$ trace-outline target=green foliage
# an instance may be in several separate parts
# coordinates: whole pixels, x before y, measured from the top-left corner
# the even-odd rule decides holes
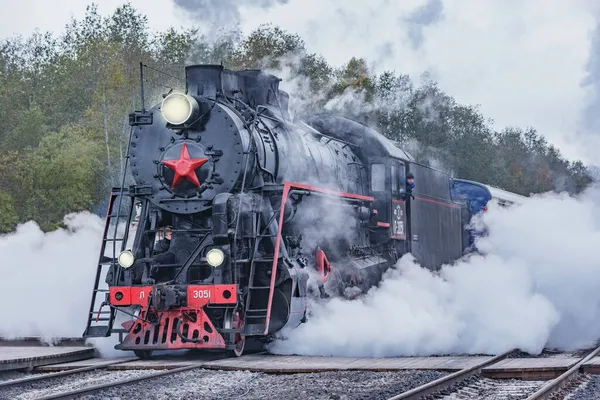
[[[10,194],[0,191],[0,233],[4,233],[13,231],[19,219],[14,206],[14,201]]]
[[[244,38],[238,30],[208,39],[194,30],[181,31],[171,28],[163,32],[149,32],[147,18],[129,4],[119,7],[111,16],[103,18],[93,3],[82,20],[72,20],[59,38],[37,32],[28,38],[16,38],[0,41],[0,146],[0,232],[10,231],[16,223],[34,219],[46,230],[59,226],[65,213],[92,208],[105,199],[107,190],[120,181],[129,132],[126,115],[139,107],[139,62],[144,61],[147,104],[161,101],[161,96],[172,88],[184,89],[184,65],[198,63],[220,63],[229,68],[262,68],[298,83],[299,93],[304,112],[322,111],[325,105],[371,126],[412,153],[418,161],[448,170],[456,176],[483,182],[525,195],[550,190],[581,191],[591,183],[590,172],[580,161],[569,162],[534,129],[508,128],[495,133],[477,107],[459,104],[426,75],[417,86],[408,76],[389,71],[376,75],[366,59],[352,58],[338,68],[331,67],[322,55],[309,52],[301,37],[270,24],[262,25]]]
[[[39,142],[48,132],[48,127],[46,121],[46,117],[38,105],[33,104],[30,109],[24,109],[16,118],[16,123],[14,127],[11,131],[6,131],[1,144],[3,149],[8,150],[20,150],[29,147],[33,147],[37,146]]]
[[[367,102],[372,102],[375,88],[375,78],[370,75],[370,72],[365,59],[352,58],[348,63],[338,70],[334,72],[335,82],[332,89],[331,96],[340,95],[349,89],[353,91],[364,93],[364,100]]]
[[[298,35],[289,33],[282,30],[269,24],[260,26],[247,37],[241,43],[233,53],[233,58],[231,61],[233,68],[259,68],[263,69],[280,67],[282,59],[289,55],[301,53],[305,48],[304,42]]]
[[[23,157],[17,164],[17,169],[16,173],[23,187],[15,191],[24,201],[17,204],[17,210],[20,217],[25,220],[33,219],[44,229],[55,229],[66,213],[89,209],[94,204],[97,180],[97,167],[103,163],[97,157],[102,153],[100,145],[89,142],[84,127],[73,126],[64,128],[60,131],[44,137],[37,148]]]

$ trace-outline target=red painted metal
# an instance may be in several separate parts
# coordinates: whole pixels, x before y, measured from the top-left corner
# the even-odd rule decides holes
[[[265,327],[264,334],[267,335],[269,326],[271,313],[274,288],[276,276],[276,270],[280,245],[282,228],[284,216],[285,206],[290,189],[290,184],[285,181],[282,196],[282,200],[280,208],[280,213],[278,221],[278,229],[275,243],[274,256],[272,266],[270,286],[267,310]]]
[[[331,189],[314,187],[314,186],[285,181],[283,186],[287,185],[294,188],[302,189],[329,194],[341,197],[357,199],[359,200],[372,201],[376,200],[373,197],[369,196],[362,195],[343,192],[336,191]]]
[[[187,298],[188,306],[193,307],[202,307],[208,304],[237,304],[236,285],[217,285],[211,286],[201,285],[187,286]]]
[[[380,227],[384,227],[389,228],[390,226],[390,224],[385,222],[377,222],[377,226]]]
[[[150,349],[218,349],[226,348],[225,340],[217,331],[211,320],[202,309],[181,308],[159,313],[159,322],[156,326],[140,319],[123,323],[123,327],[128,330],[128,333],[118,348],[125,350]],[[189,339],[198,339],[197,343],[182,340],[176,330],[178,323],[180,333]],[[144,319],[147,315],[147,310],[143,309],[139,316]]]
[[[187,306],[198,308],[210,304],[237,304],[237,290],[236,285],[189,285],[187,288]],[[109,288],[109,294],[110,304],[114,306],[121,306],[138,305],[146,307],[148,304],[148,299],[152,290],[152,286],[115,286]],[[116,300],[116,294],[120,292],[123,296],[121,300]]]
[[[416,199],[427,202],[433,203],[452,208],[460,208],[460,206],[459,205],[447,203],[435,200],[417,196],[415,196],[415,200]]]
[[[196,174],[195,170],[210,160],[207,158],[191,159],[187,148],[187,144],[185,142],[181,149],[179,159],[175,160],[163,160],[162,163],[175,172],[175,174],[172,185],[173,189],[185,178],[196,186],[201,186]]]
[[[320,249],[316,251],[316,260],[317,268],[321,276],[321,282],[323,283],[327,282],[331,273],[332,267],[325,254],[324,251]]]
[[[150,293],[152,289],[152,286],[113,286],[109,288],[109,300],[111,305],[118,306],[123,306],[136,305],[147,306]],[[117,300],[116,295],[120,292],[123,296],[121,300]]]

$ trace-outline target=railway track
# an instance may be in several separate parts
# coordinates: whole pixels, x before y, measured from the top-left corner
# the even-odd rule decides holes
[[[581,367],[588,361],[599,354],[600,354],[600,346],[586,356],[564,373],[558,377],[550,381],[536,392],[530,396],[527,400],[541,400],[550,399],[557,395],[560,395],[562,390],[570,389],[574,386],[579,386],[578,378],[581,379]]]
[[[155,372],[133,377],[85,387],[71,390],[67,390],[43,396],[36,399],[38,400],[63,399],[68,399],[85,394],[89,394],[103,390],[139,382],[141,381],[192,370],[203,366],[203,362],[199,362],[189,365],[164,371]],[[127,359],[121,359],[91,366],[62,371],[58,372],[0,382],[0,396],[2,389],[29,384],[34,382],[47,381],[49,380],[96,370],[101,370],[111,366],[136,360],[135,358],[129,358]]]
[[[70,399],[83,394],[89,394],[103,390],[139,382],[145,380],[157,378],[168,375],[176,374],[182,372],[188,371],[202,367],[203,363],[198,363],[165,371],[157,372],[115,381],[83,388],[65,391],[38,398],[38,400],[65,399]]]
[[[592,350],[582,350],[575,353],[550,352],[535,356],[529,356],[514,349],[493,357],[484,357],[466,362],[448,357],[440,365],[462,363],[462,369],[426,383],[428,379],[420,380],[421,386],[400,393],[402,385],[385,393],[388,400],[411,399],[526,399],[531,400],[563,398],[568,392],[572,393],[583,384],[592,380],[591,375],[581,373],[585,364],[600,354],[600,347]],[[48,372],[11,380],[0,381],[0,400],[12,398],[16,390],[23,390],[27,398],[50,399],[77,398],[81,396],[115,388],[120,392],[137,393],[127,386],[143,381],[151,382],[158,378],[194,370],[205,370],[197,377],[215,374],[227,375],[227,371],[242,371],[252,370],[252,361],[264,365],[264,357],[277,357],[265,354],[265,356],[235,359],[236,363],[218,361],[211,366],[213,358],[200,360],[195,357],[187,360],[162,358],[146,361],[133,357],[110,360],[89,361],[91,365],[81,366],[56,372]],[[523,380],[513,375],[503,379],[497,372],[508,365],[521,367],[523,360],[530,358],[540,360],[544,359],[550,361],[538,369],[550,365],[555,356],[559,360],[571,360],[566,364],[561,361],[566,371],[552,380],[536,375],[522,375]],[[304,358],[300,366],[292,359],[293,369],[282,368],[286,357],[273,358],[269,365],[278,364],[277,368],[271,367],[267,372],[276,383],[285,378],[281,374],[297,375],[301,372],[324,372],[334,370],[328,362],[327,358],[315,361],[311,368],[311,361]],[[374,373],[387,370],[381,363],[386,361],[378,360],[376,368],[369,366],[368,361],[357,369]],[[48,371],[57,370],[46,367],[39,367]],[[405,385],[404,389],[415,386],[414,380],[412,385]],[[511,357],[514,361],[499,362]],[[261,373],[255,367],[254,374]],[[560,358],[564,353],[569,358]],[[522,371],[531,371],[524,366]],[[420,365],[431,364],[431,360]],[[183,360],[186,364],[176,365]],[[397,372],[403,371],[402,366]],[[534,381],[526,379],[541,379]]]
[[[127,359],[121,359],[92,366],[77,368],[58,372],[39,375],[19,379],[9,380],[0,383],[0,390],[4,388],[13,387],[31,383],[39,381],[62,377],[76,374],[96,370],[106,369],[107,367],[135,360],[134,358],[129,358]]]
[[[395,396],[387,400],[414,400],[423,398],[426,396],[430,396],[451,388],[455,385],[468,379],[468,378],[476,376],[480,374],[482,369],[488,366],[496,363],[514,354],[519,350],[516,349],[510,350],[478,364],[472,367],[461,370],[438,379],[418,387]]]
[[[600,346],[584,356],[574,365],[558,377],[542,384],[538,381],[509,380],[487,379],[481,377],[481,371],[485,368],[494,364],[517,353],[517,349],[510,350],[491,359],[466,369],[461,370],[392,397],[387,400],[412,400],[430,398],[438,398],[442,399],[451,394],[451,399],[462,399],[481,398],[492,392],[495,399],[503,399],[520,398],[528,400],[542,400],[562,398],[570,391],[578,387],[589,379],[581,374],[581,368],[585,363],[600,354]]]

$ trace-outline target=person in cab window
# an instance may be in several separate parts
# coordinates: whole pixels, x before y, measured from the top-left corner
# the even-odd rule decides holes
[[[155,243],[154,250],[154,254],[160,254],[165,252],[170,249],[170,245],[172,234],[170,225],[163,228],[159,228],[158,233],[157,231],[157,236],[159,240]]]
[[[414,176],[410,171],[406,176],[406,188],[407,194],[409,194],[414,200],[414,196],[412,193],[416,185],[414,178]]]

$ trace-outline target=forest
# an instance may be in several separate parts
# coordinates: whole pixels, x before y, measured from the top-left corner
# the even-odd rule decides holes
[[[262,25],[246,36],[238,32],[221,32],[213,37],[201,36],[197,30],[177,30],[172,28],[164,32],[151,32],[146,17],[128,4],[121,5],[110,17],[102,17],[92,3],[82,20],[72,20],[58,36],[37,32],[28,37],[3,38],[0,43],[0,219],[0,232],[11,232],[18,223],[34,220],[46,231],[58,228],[67,213],[88,210],[101,215],[111,187],[120,185],[129,133],[128,114],[141,107],[139,65],[144,62],[146,107],[160,101],[162,93],[184,88],[184,65],[200,63],[221,63],[227,68],[262,68],[283,78],[282,87],[290,93],[292,110],[296,118],[311,112],[328,111],[353,118],[374,128],[412,153],[419,161],[450,172],[453,176],[482,182],[524,195],[554,190],[578,193],[592,182],[588,168],[578,160],[567,160],[536,129],[510,127],[496,132],[476,106],[460,104],[425,75],[416,79],[392,70],[377,74],[368,59],[352,58],[340,67],[332,67],[322,55],[311,53],[300,36],[271,24]]]

